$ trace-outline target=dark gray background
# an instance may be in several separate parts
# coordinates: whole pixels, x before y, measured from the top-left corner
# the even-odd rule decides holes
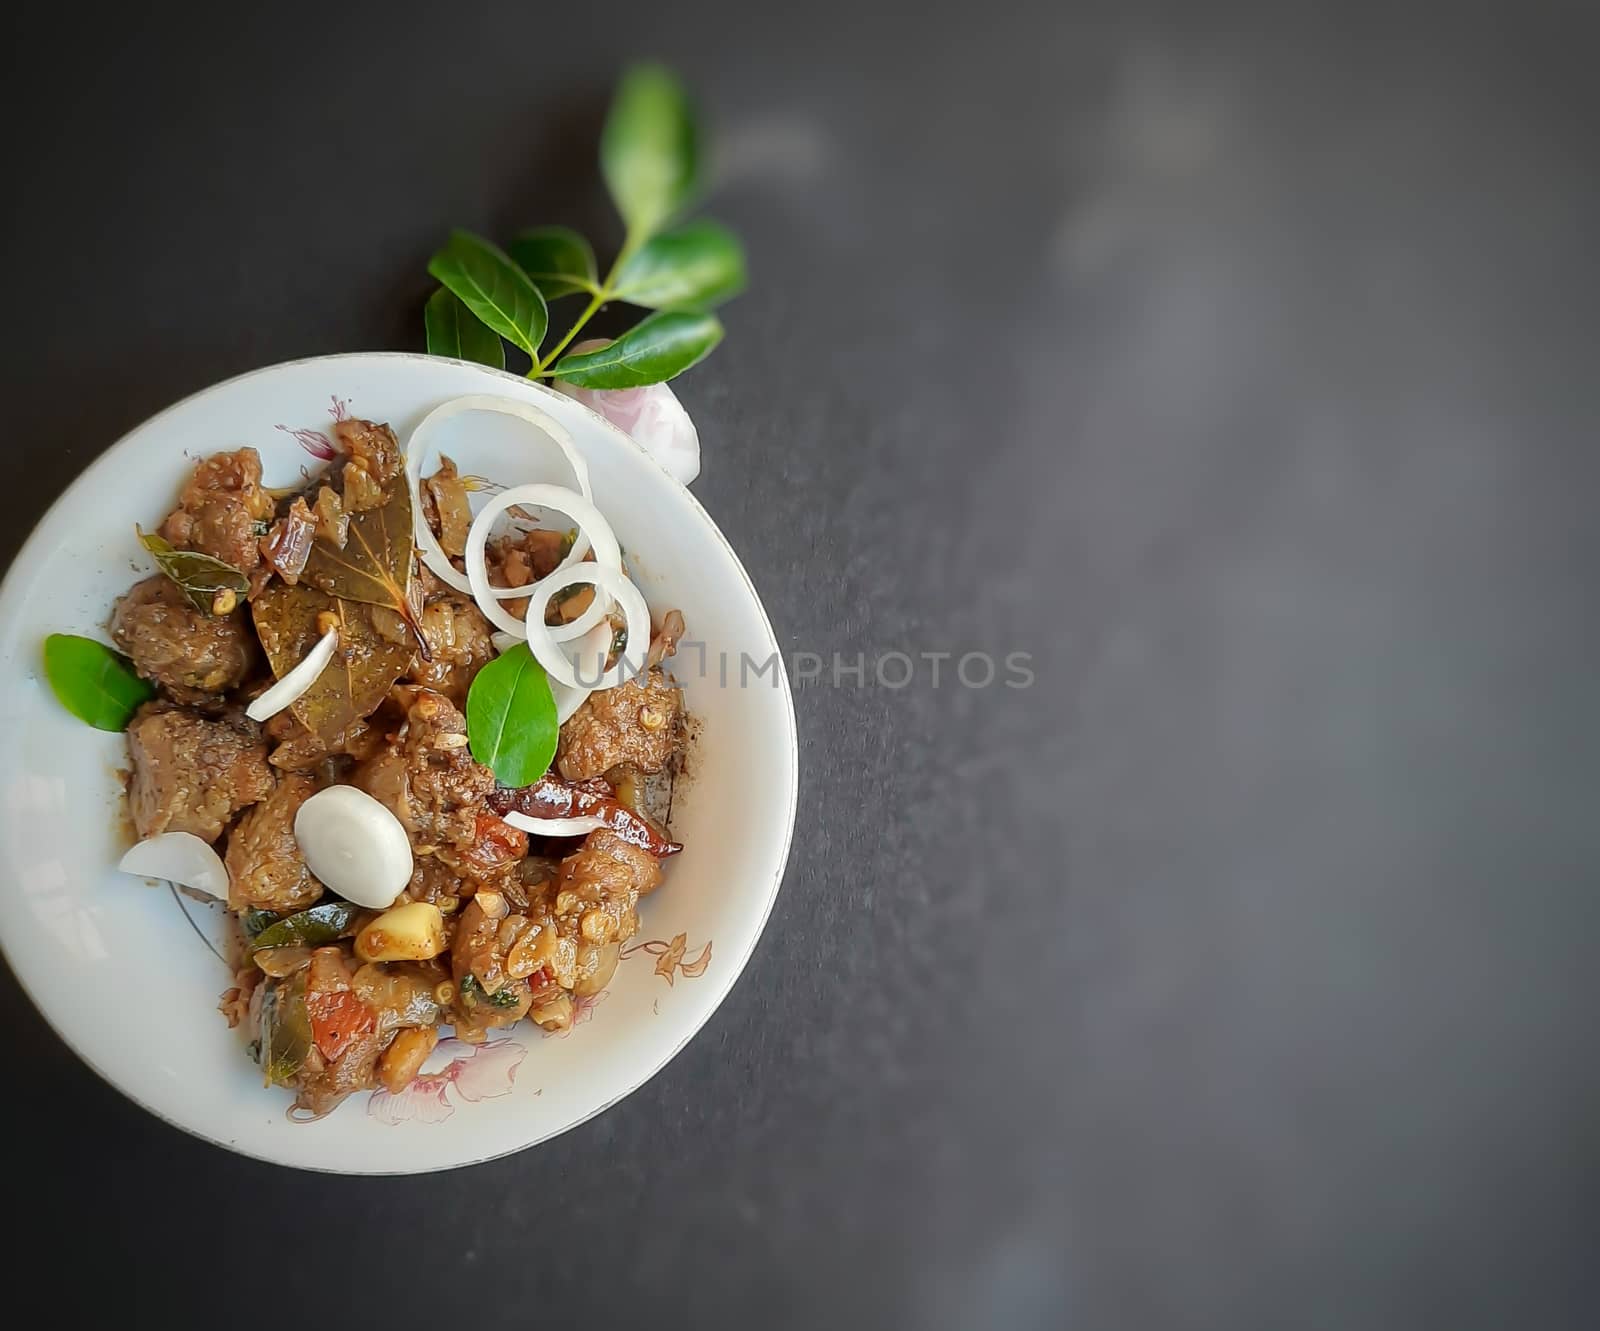
[[[720,352],[681,383],[706,450],[698,493],[741,552],[788,647],[818,652],[1030,651],[1034,688],[811,688],[798,694],[803,786],[796,850],[772,924],[741,984],[699,1038],[660,1077],[604,1117],[523,1156],[441,1177],[344,1182],[230,1158],[148,1118],[73,1060],[6,977],[14,1289],[101,1312],[278,1328],[287,1318],[473,1326],[1357,1328],[1594,1326],[1600,1066],[1594,1039],[1600,755],[1595,662],[1597,265],[1595,27],[1582,6],[1354,5],[771,6],[723,4],[207,6],[189,20],[43,6],[8,41],[5,553],[87,460],[152,411],[215,379],[322,351],[420,347],[425,259],[447,229],[569,221],[612,235],[593,159],[599,115],[621,60],[655,52],[684,70],[721,130],[722,164],[711,208],[746,234],[755,274]],[[81,1279],[30,1279],[31,1242],[81,1261]]]

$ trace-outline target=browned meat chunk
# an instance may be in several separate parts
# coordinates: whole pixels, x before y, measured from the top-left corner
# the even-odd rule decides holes
[[[526,855],[528,848],[528,834],[508,824],[495,814],[484,810],[476,814],[474,839],[470,843],[441,848],[438,855],[451,869],[476,882],[492,882],[506,875]]]
[[[135,585],[115,606],[110,627],[113,640],[132,660],[139,674],[155,683],[180,702],[207,702],[241,683],[258,658],[257,642],[242,609],[226,616],[211,616],[196,609],[178,586],[159,573]]]
[[[477,672],[494,654],[490,625],[476,605],[466,599],[452,593],[429,600],[419,621],[432,655],[430,662],[415,657],[407,678],[411,682],[442,694],[458,707],[464,706],[471,681]]]
[[[439,470],[421,486],[422,511],[446,555],[459,560],[464,554],[466,541],[473,518],[466,487],[460,478],[454,462],[449,457],[441,457]]]
[[[286,912],[306,908],[322,896],[324,888],[307,867],[294,834],[294,816],[318,786],[312,778],[297,773],[281,773],[271,794],[246,812],[229,837],[225,860],[229,878],[229,905],[233,910],[258,909]]]
[[[412,877],[405,892],[409,899],[439,905],[447,913],[453,912],[461,897],[471,895],[477,884],[462,878],[454,869],[441,861],[437,855],[415,857]]]
[[[465,717],[447,698],[427,690],[418,690],[399,738],[357,768],[351,781],[388,806],[407,830],[418,853],[430,853],[441,848],[468,848],[478,840],[477,815],[485,810],[484,800],[495,785],[492,772],[476,763],[468,752]]]
[[[489,1029],[512,1024],[527,1013],[533,1001],[536,983],[542,992],[552,988],[553,976],[533,957],[539,928],[527,915],[512,911],[503,893],[482,888],[463,908],[453,938],[451,957],[452,974],[457,988],[452,1017],[458,1035],[469,1040]]]
[[[129,807],[140,838],[168,831],[186,831],[213,843],[238,810],[266,798],[273,790],[272,772],[267,762],[266,746],[254,724],[241,720],[211,720],[165,703],[152,702],[139,709],[127,732],[132,771],[129,783]]]
[[[315,536],[342,550],[347,543],[349,519],[339,495],[329,486],[324,485],[319,488],[313,511],[316,525]]]
[[[578,852],[562,861],[553,879],[527,888],[531,903],[523,913],[508,912],[498,892],[481,889],[463,911],[451,954],[458,986],[468,971],[485,995],[508,991],[518,1002],[505,1008],[474,1006],[471,986],[456,1002],[470,1025],[499,1025],[499,1012],[520,1010],[525,985],[528,1014],[545,1029],[560,1030],[570,1026],[574,1010],[571,996],[595,993],[609,982],[618,960],[621,944],[638,931],[637,904],[639,896],[654,889],[660,881],[660,864],[654,857],[605,829],[592,833]]]
[[[553,886],[551,909],[559,933],[593,945],[624,941],[637,931],[636,905],[639,897],[654,890],[662,880],[659,860],[606,828],[591,833],[577,852],[562,861]]]
[[[570,550],[567,536],[560,532],[541,529],[531,529],[492,539],[486,549],[486,561],[490,585],[501,587],[521,587],[543,578],[553,572]],[[566,617],[570,620],[585,609],[592,598],[592,588],[584,587],[576,590],[568,599],[575,611]],[[519,619],[527,613],[527,599],[514,599],[501,602],[509,614]]]
[[[402,473],[404,463],[403,454],[394,433],[388,425],[360,419],[348,419],[335,424],[335,438],[349,456],[349,461],[359,466],[382,486]]]
[[[684,740],[682,693],[659,671],[649,671],[642,680],[628,680],[613,689],[594,692],[561,728],[557,762],[561,775],[570,782],[598,776],[623,765],[648,773],[662,770],[680,753]]]
[[[317,533],[317,522],[303,497],[295,496],[284,516],[275,521],[260,543],[262,557],[290,586],[295,585],[306,564]]]
[[[208,554],[248,574],[260,561],[259,540],[265,534],[274,509],[272,497],[263,490],[260,457],[252,447],[217,454],[200,462],[180,496],[180,507],[164,521],[159,533],[175,546]]]
[[[347,455],[342,477],[344,510],[353,515],[378,506],[383,501],[383,487],[403,470],[403,456],[395,436],[389,426],[363,420],[344,420],[335,425],[335,436]]]
[[[376,1064],[389,1037],[379,1031],[376,1014],[353,989],[351,961],[337,945],[315,949],[307,974],[304,1002],[313,1042],[295,1079],[299,1106],[318,1114],[327,1113],[353,1092],[376,1085]]]

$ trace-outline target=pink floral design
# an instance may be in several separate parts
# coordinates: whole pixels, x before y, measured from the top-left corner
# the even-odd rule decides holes
[[[573,1001],[574,1010],[571,1023],[566,1029],[558,1031],[543,1031],[544,1037],[567,1038],[575,1027],[592,1020],[593,1009],[606,999],[609,991],[602,990],[595,994],[575,997]]]
[[[275,428],[293,436],[304,450],[321,461],[332,461],[338,456],[339,450],[326,432],[310,429],[294,429],[279,423]],[[334,422],[338,423],[350,419],[348,400],[335,396],[330,397],[331,411]]]
[[[331,461],[337,457],[338,451],[326,434],[320,431],[308,429],[292,429],[279,423],[276,428],[292,436],[304,450],[321,461]]]
[[[367,1106],[368,1115],[392,1126],[410,1120],[426,1123],[439,1123],[450,1117],[456,1107],[450,1095],[451,1088],[463,1102],[473,1103],[510,1094],[516,1071],[527,1054],[526,1046],[508,1039],[496,1039],[477,1046],[452,1037],[440,1041],[428,1062],[444,1057],[449,1060],[435,1072],[424,1072],[398,1094],[380,1088],[371,1093]]]
[[[711,960],[712,944],[709,940],[698,956],[691,961],[683,961],[686,951],[686,934],[680,933],[670,941],[652,940],[631,944],[620,950],[619,959],[624,960],[641,952],[657,958],[654,972],[666,979],[670,987],[674,984],[676,974],[680,973],[686,978],[697,978],[704,973]]]

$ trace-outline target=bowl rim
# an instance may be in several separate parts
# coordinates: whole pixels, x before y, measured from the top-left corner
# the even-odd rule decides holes
[[[768,925],[787,872],[797,818],[799,791],[799,740],[792,688],[785,669],[777,670],[786,726],[790,776],[783,842],[758,922],[702,1018],[639,1077],[616,1095],[569,1122],[505,1150],[459,1160],[401,1169],[345,1169],[270,1156],[173,1118],[109,1075],[39,1002],[7,945],[4,928],[0,928],[0,953],[23,995],[57,1038],[104,1083],[149,1114],[185,1134],[220,1149],[282,1168],[348,1177],[397,1177],[436,1173],[502,1160],[565,1134],[609,1110],[654,1078],[704,1029],[738,983]],[[130,426],[77,474],[36,520],[0,579],[0,618],[29,583],[20,572],[37,559],[36,548],[57,512],[86,480],[97,473],[114,471],[116,457],[135,436],[198,400],[246,381],[297,367],[355,360],[451,364],[555,398],[586,413],[598,425],[624,442],[628,451],[669,480],[732,563],[772,644],[778,648],[778,639],[765,606],[740,557],[696,496],[622,429],[581,402],[528,377],[463,359],[402,351],[353,351],[295,358],[248,370],[199,388]]]

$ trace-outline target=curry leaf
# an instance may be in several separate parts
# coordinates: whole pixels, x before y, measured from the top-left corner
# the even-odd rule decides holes
[[[626,302],[651,308],[702,309],[712,307],[737,295],[744,288],[746,277],[743,248],[734,233],[713,220],[701,219],[655,236],[626,262],[616,281],[615,294]]]
[[[81,636],[54,634],[47,637],[44,646],[46,677],[55,696],[70,713],[97,729],[116,732],[124,731],[137,708],[155,695],[154,687],[137,675],[127,657],[96,641]]]
[[[319,946],[333,941],[353,930],[353,926],[361,911],[360,907],[343,900],[329,900],[274,921],[250,939],[249,946],[254,951],[283,946]]]
[[[523,270],[548,300],[583,291],[594,291],[598,278],[594,253],[587,240],[577,232],[562,226],[548,226],[522,231],[508,246],[508,254]]]
[[[288,979],[271,984],[264,993],[260,1013],[260,1063],[268,1083],[287,1083],[297,1075],[311,1049],[312,1031],[306,1004],[306,972],[302,969]]]
[[[652,315],[612,343],[589,352],[565,355],[554,367],[553,376],[576,387],[596,389],[622,389],[667,381],[702,360],[723,338],[722,324],[711,314],[683,311],[663,311]]]
[[[601,143],[601,171],[630,235],[641,240],[654,232],[684,205],[696,187],[699,165],[698,129],[686,93],[672,72],[658,65],[644,64],[631,68],[620,83],[604,126]]]
[[[382,505],[351,515],[343,549],[320,536],[313,544],[302,577],[330,596],[393,609],[412,629],[423,654],[428,655],[411,599],[414,546],[413,513],[410,490],[402,477],[391,481]]]
[[[480,669],[469,689],[466,714],[472,758],[493,771],[497,781],[506,787],[520,787],[532,784],[547,772],[556,750],[559,731],[556,706],[547,675],[535,660],[525,643],[519,643]]]
[[[480,321],[533,357],[546,332],[548,317],[544,299],[525,273],[500,248],[466,231],[454,231],[445,247],[431,258],[427,271],[443,285],[453,292]]]
[[[153,556],[160,570],[183,591],[192,604],[203,613],[220,615],[230,613],[249,590],[249,580],[238,568],[204,553],[177,549],[159,535],[144,532],[136,525],[136,532],[141,543]]]
[[[256,630],[275,675],[281,677],[299,663],[324,633],[317,620],[326,612],[339,617],[339,650],[309,689],[290,706],[295,717],[326,744],[335,745],[356,722],[371,714],[386,698],[396,679],[407,669],[413,654],[412,644],[396,642],[376,631],[370,607],[333,597],[303,581],[294,587],[277,582],[270,583],[251,604]]]
[[[500,336],[480,322],[456,295],[447,288],[440,287],[424,306],[428,354],[472,361],[499,369],[504,367],[504,347]]]

